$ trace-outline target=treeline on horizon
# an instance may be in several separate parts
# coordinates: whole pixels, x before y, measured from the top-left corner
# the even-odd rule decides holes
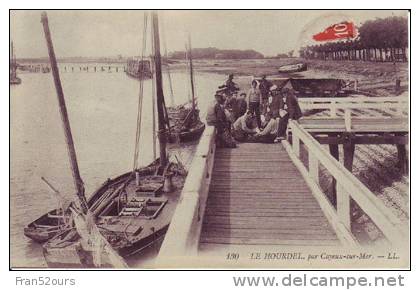
[[[403,17],[391,16],[393,17],[381,18],[364,22],[359,28],[359,34],[357,38],[353,40],[330,42],[324,44],[307,46],[300,49],[299,53],[302,58],[310,59],[333,60],[354,60],[390,62],[398,61],[407,62],[408,32],[408,27],[407,18]]]
[[[207,48],[192,48],[192,58],[195,59],[257,59],[264,58],[264,55],[254,50],[226,49],[220,49],[212,47]],[[175,51],[168,54],[168,58],[173,59],[186,59],[186,51]]]

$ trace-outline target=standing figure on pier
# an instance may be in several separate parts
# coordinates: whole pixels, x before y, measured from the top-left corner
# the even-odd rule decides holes
[[[214,122],[212,122],[216,128],[216,146],[218,147],[235,148],[236,146],[235,140],[233,140],[230,129],[231,125],[225,113],[225,109],[223,105],[225,101],[223,95],[216,93],[215,97],[216,99],[216,104],[212,107],[214,108],[213,112],[213,116]]]
[[[258,83],[256,80],[253,80],[251,84],[252,86],[248,93],[248,101],[247,99],[248,104],[248,108],[256,118],[258,127],[261,131],[262,127],[261,120],[261,115],[260,106],[262,102],[262,97],[260,89],[257,87]]]
[[[241,93],[236,99],[235,105],[233,109],[235,121],[240,117],[244,115],[247,111],[247,103],[245,99],[246,99],[246,93]]]
[[[279,101],[279,114],[280,116],[277,136],[276,142],[286,138],[286,132],[289,119],[296,120],[302,117],[302,113],[297,99],[293,91],[287,87],[282,90],[282,95]]]
[[[263,75],[259,83],[259,87],[261,94],[261,110],[263,115],[265,116],[267,112],[268,102],[269,97],[270,93],[270,89],[273,85],[271,82],[266,79],[266,75]]]

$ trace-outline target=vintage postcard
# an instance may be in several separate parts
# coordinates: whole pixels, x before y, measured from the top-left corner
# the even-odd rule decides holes
[[[410,265],[410,78],[410,12],[406,10],[106,10],[10,10],[10,265],[11,269],[34,268],[240,269],[407,269]]]

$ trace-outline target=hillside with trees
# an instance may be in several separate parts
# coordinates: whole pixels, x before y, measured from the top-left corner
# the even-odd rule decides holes
[[[254,50],[250,50],[226,49],[225,50],[212,47],[207,48],[196,48],[192,49],[192,57],[195,59],[257,59],[264,58],[264,55]],[[185,51],[176,51],[169,53],[168,57],[174,59],[186,59]]]
[[[359,34],[357,38],[353,40],[330,42],[318,45],[307,46],[300,49],[300,56],[309,59],[336,60],[356,60],[371,61],[392,62],[396,61],[407,62],[408,34],[408,27],[407,18],[394,16],[381,19],[370,20],[363,23],[359,28]]]

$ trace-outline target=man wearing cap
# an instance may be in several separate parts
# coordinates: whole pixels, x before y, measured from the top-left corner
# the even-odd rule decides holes
[[[261,121],[261,114],[260,109],[261,101],[262,101],[260,89],[257,87],[258,83],[256,80],[253,80],[251,84],[252,86],[250,90],[248,92],[248,107],[251,112],[256,116],[257,120],[258,128],[260,129],[262,128]]]
[[[225,110],[223,106],[224,101],[224,97],[220,94],[215,94],[216,103],[214,106],[214,117],[213,115],[214,120],[213,124],[215,125],[216,129],[216,143],[218,147],[225,147],[232,148],[236,147],[236,144],[232,137],[230,133],[230,123],[225,113]]]
[[[231,96],[231,95],[239,90],[239,88],[235,82],[233,82],[234,75],[233,74],[229,74],[228,79],[224,84],[218,87],[220,90],[217,92],[220,93],[223,91],[227,96]]]

